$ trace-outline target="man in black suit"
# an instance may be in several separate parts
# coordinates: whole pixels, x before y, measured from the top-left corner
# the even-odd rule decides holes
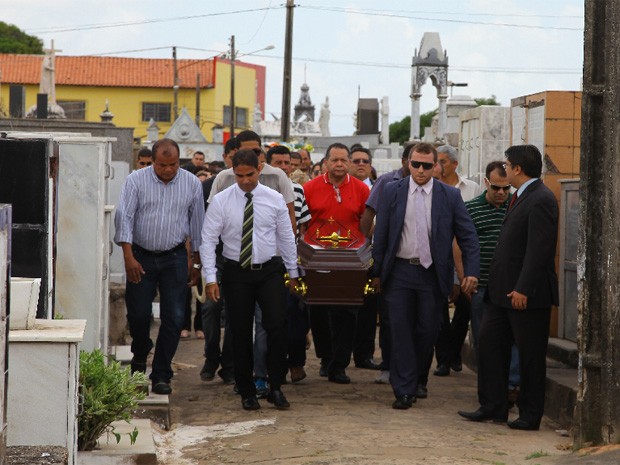
[[[515,341],[519,351],[520,365],[521,389],[517,404],[519,411],[519,418],[507,423],[510,428],[524,430],[538,430],[544,409],[546,370],[546,353],[548,340],[551,306],[558,304],[558,285],[554,260],[556,248],[558,223],[558,205],[553,193],[539,180],[542,170],[542,155],[534,145],[511,146],[505,153],[506,160],[505,167],[509,183],[516,189],[504,220],[490,269],[486,299],[488,304],[481,323],[479,345],[478,393],[480,408],[474,412],[459,411],[460,415],[472,421],[506,422],[508,415],[507,391],[511,344]]]

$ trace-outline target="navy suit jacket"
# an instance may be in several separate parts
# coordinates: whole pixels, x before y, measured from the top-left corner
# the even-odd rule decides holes
[[[468,213],[458,189],[433,179],[431,218],[431,230],[430,245],[433,262],[442,295],[448,296],[454,284],[454,264],[452,250],[453,239],[456,238],[462,254],[465,276],[479,277],[480,267],[479,243],[475,227]],[[373,244],[373,264],[372,275],[381,279],[381,287],[385,286],[389,280],[393,267],[393,263],[400,244],[409,192],[409,185],[412,180],[411,175],[401,180],[390,183],[385,187],[377,213]]]

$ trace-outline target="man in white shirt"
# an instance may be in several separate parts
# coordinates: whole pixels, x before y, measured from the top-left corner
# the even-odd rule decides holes
[[[235,379],[244,410],[260,409],[252,376],[253,364],[252,332],[255,304],[259,304],[263,313],[262,323],[268,338],[267,366],[270,388],[267,400],[279,409],[287,409],[290,405],[280,389],[285,371],[285,361],[287,350],[286,303],[286,292],[283,275],[286,268],[290,277],[289,285],[293,290],[297,285],[298,270],[295,239],[288,215],[288,210],[282,195],[258,182],[260,172],[262,168],[254,151],[241,149],[233,157],[233,167],[236,183],[215,196],[209,206],[202,230],[203,241],[199,251],[203,259],[207,298],[219,301],[220,290],[216,280],[215,248],[221,236],[223,244],[223,255],[226,260],[223,271],[222,282],[234,344],[233,354]],[[275,258],[279,250],[282,260]]]

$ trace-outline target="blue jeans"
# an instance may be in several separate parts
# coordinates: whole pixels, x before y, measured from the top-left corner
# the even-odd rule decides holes
[[[156,291],[159,290],[160,298],[160,317],[161,323],[155,346],[155,350],[150,378],[154,380],[161,380],[169,382],[173,375],[171,363],[176,351],[184,321],[185,309],[185,298],[187,290],[188,276],[187,250],[183,248],[168,254],[158,256],[139,250],[134,247],[133,252],[135,258],[141,265],[145,272],[138,284],[127,282],[125,295],[129,328],[132,339],[131,349],[136,359],[146,359],[153,345],[150,335],[152,304]]]
[[[478,292],[472,295],[471,304],[471,322],[473,342],[476,355],[478,358],[478,337],[480,329],[480,325],[486,305],[484,301],[486,290],[485,286],[478,286]],[[518,350],[516,344],[513,344],[511,350],[511,358],[509,374],[509,385],[510,389],[520,386],[519,361]]]

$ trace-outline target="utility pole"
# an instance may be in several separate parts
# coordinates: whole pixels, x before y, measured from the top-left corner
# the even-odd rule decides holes
[[[198,127],[200,127],[200,77],[201,79],[200,73],[197,73],[196,78],[196,107],[195,118],[195,122]]]
[[[235,37],[233,34],[230,39],[230,73],[231,78],[230,81],[230,120],[229,124],[230,128],[230,138],[234,137],[235,133],[235,60],[236,56],[235,43]]]
[[[620,31],[620,4],[615,0],[585,0],[583,91],[581,119],[580,179],[579,198],[579,237],[577,256],[579,380],[573,426],[573,440],[576,447],[583,447],[587,444],[617,444],[620,427],[620,386],[618,382],[620,375],[620,299],[617,291],[620,285],[620,272],[617,267],[620,232],[612,218],[616,218],[620,209],[620,179],[607,173],[615,173],[620,165],[620,147],[617,142],[618,126],[620,119],[619,99],[620,95],[620,57],[616,52],[617,37]]]
[[[293,19],[294,0],[287,0],[286,8],[287,8],[286,22],[285,41],[284,66],[283,79],[282,105],[281,126],[281,137],[284,142],[289,141],[290,131],[290,119],[291,97],[291,79],[292,57]]]
[[[178,80],[177,57],[177,53],[176,46],[172,46],[173,54],[173,93],[174,97],[173,102],[173,110],[174,122],[178,117],[178,91],[179,87]]]

